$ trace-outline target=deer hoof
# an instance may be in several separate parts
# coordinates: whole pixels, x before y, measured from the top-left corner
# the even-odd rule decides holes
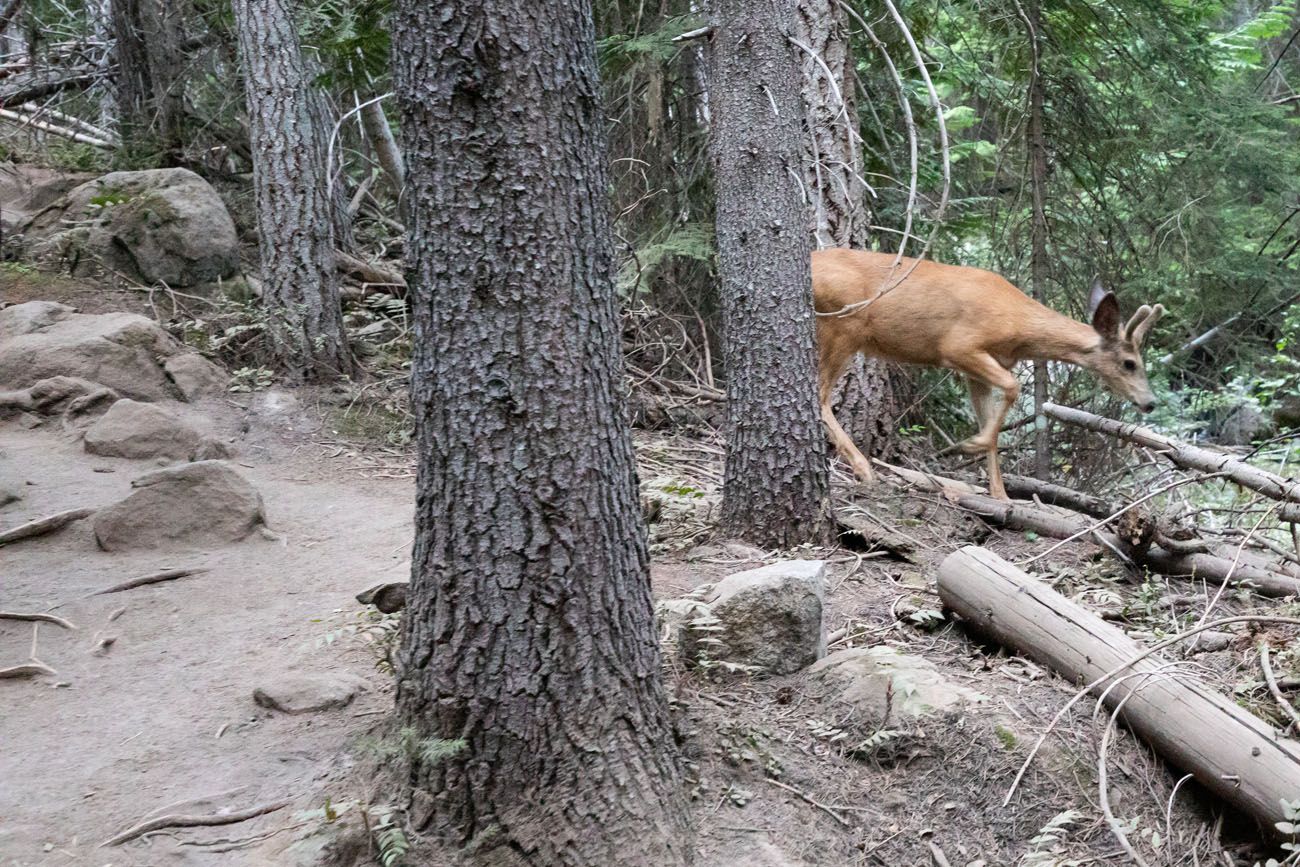
[[[975,437],[973,437],[959,443],[955,446],[956,450],[964,454],[973,455],[986,453],[989,449],[989,444],[986,442]]]
[[[876,480],[876,475],[873,469],[869,463],[855,461],[852,466],[853,472],[860,482],[867,484],[874,484]]]

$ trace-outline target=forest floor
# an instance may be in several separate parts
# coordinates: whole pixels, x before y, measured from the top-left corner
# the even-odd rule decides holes
[[[344,412],[356,394],[271,389],[174,407],[201,416],[236,449],[233,461],[262,493],[271,534],[212,550],[108,553],[98,550],[87,522],[0,550],[0,610],[55,612],[78,629],[0,620],[0,668],[36,656],[58,675],[0,682],[0,865],[312,865],[332,831],[381,799],[368,777],[376,762],[366,743],[384,734],[393,685],[377,664],[372,615],[353,596],[373,584],[406,579],[412,530],[413,458],[407,451],[373,441]],[[911,554],[846,549],[754,552],[720,546],[711,528],[722,451],[713,438],[637,432],[644,496],[666,504],[651,530],[655,598],[674,598],[733,572],[790,557],[828,561],[827,619],[834,649],[871,646],[923,657],[948,680],[984,695],[985,701],[914,719],[865,719],[848,711],[825,681],[807,673],[767,678],[687,670],[668,655],[668,677],[688,760],[701,866],[754,865],[1107,865],[1125,860],[1098,807],[1098,746],[1106,718],[1083,702],[1055,729],[1008,807],[1001,802],[1031,746],[1074,689],[1035,664],[981,643],[936,611],[935,568],[947,553],[976,542],[1015,562],[1049,544],[1023,534],[995,531],[934,495],[883,484],[865,490],[840,476],[836,501],[912,544]],[[1124,732],[1109,750],[1110,801],[1149,864],[1252,864],[1260,834],[1189,784],[1173,792],[1180,777]],[[121,498],[150,463],[88,455],[73,430],[0,421],[0,486],[17,487],[24,497],[0,511],[0,528],[65,509],[100,506]],[[1153,632],[1168,628],[1175,611],[1159,608],[1188,586],[1132,582],[1089,547],[1067,546],[1034,567],[1065,595],[1132,612],[1130,630]],[[56,300],[91,311],[151,312],[148,296],[60,278],[0,275],[0,301]],[[290,673],[313,673],[364,686],[342,709],[290,716],[255,704],[253,691]],[[101,848],[103,841],[157,812],[205,814],[283,801],[287,807],[233,826],[161,830],[120,846]],[[1206,677],[1244,702],[1262,704],[1257,676],[1241,669],[1250,641],[1195,658]],[[203,574],[104,596],[89,595],[124,579],[173,567],[205,567]]]

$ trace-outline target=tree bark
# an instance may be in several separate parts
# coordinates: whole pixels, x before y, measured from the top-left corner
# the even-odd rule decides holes
[[[353,371],[344,333],[334,258],[335,235],[316,97],[302,54],[290,0],[233,0],[244,76],[254,160],[254,186],[261,257],[263,301],[268,310],[273,346],[286,373],[294,380],[325,380]]]
[[[691,845],[682,779],[663,687],[648,579],[648,558],[627,423],[607,186],[604,128],[589,0],[423,2],[398,0],[393,16],[393,58],[407,174],[409,277],[415,325],[412,389],[419,459],[415,546],[399,668],[397,707],[404,722],[428,737],[463,740],[464,749],[439,762],[416,756],[409,778],[416,789],[435,794],[431,822],[436,833],[480,864],[577,865],[676,865],[689,863]]]
[[[1048,228],[1046,213],[1047,157],[1044,129],[1044,100],[1045,90],[1041,69],[1041,18],[1038,0],[1027,0],[1024,12],[1028,41],[1031,51],[1031,64],[1029,82],[1029,108],[1026,129],[1026,143],[1030,172],[1032,212],[1031,227],[1031,291],[1034,299],[1045,304],[1049,264],[1047,248]],[[1049,480],[1051,472],[1051,442],[1048,421],[1043,412],[1049,389],[1049,369],[1046,361],[1036,360],[1033,364],[1034,379],[1035,445],[1034,476],[1040,480]]]
[[[717,192],[716,220],[728,399],[727,450],[723,488],[722,523],[726,531],[760,544],[777,547],[829,541],[833,525],[829,510],[827,445],[818,410],[807,205],[801,183],[804,109],[801,97],[801,63],[787,34],[795,32],[796,0],[714,0],[711,57],[712,154]]]
[[[816,248],[843,247],[866,249],[870,246],[871,213],[867,204],[863,165],[847,14],[837,0],[800,0],[797,37],[802,44],[803,95],[808,121],[805,147],[803,180],[812,200]],[[858,355],[854,358],[832,394],[832,405],[838,421],[867,456],[887,457],[891,450],[900,411],[889,367],[883,360]]]

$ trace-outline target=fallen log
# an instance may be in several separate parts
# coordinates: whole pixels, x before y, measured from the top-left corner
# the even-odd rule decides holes
[[[1059,506],[1100,519],[1108,517],[1118,511],[1117,507],[1095,496],[1069,488],[1032,478],[1008,475],[1004,477],[1004,485],[1009,496],[1022,499],[1036,499],[1047,505]]]
[[[1294,799],[1300,791],[1300,743],[1282,737],[1279,732],[1190,675],[1158,673],[1169,662],[1154,654],[1133,662],[1144,650],[1123,632],[985,549],[970,546],[948,556],[939,567],[938,590],[943,603],[983,634],[1058,672],[1072,683],[1090,683],[1111,674],[1091,690],[1113,709],[1124,701],[1121,720],[1170,763],[1193,774],[1204,787],[1258,819],[1274,836],[1278,833],[1273,823],[1286,820],[1281,801]]]
[[[1222,474],[1237,484],[1282,502],[1278,510],[1278,518],[1290,522],[1300,522],[1300,482],[1253,466],[1228,455],[1186,444],[1137,425],[1124,423],[1077,409],[1047,403],[1042,407],[1045,414],[1059,421],[1122,439],[1151,449],[1176,465],[1186,469]]]

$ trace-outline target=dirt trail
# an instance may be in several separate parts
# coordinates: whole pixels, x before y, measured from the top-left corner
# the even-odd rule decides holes
[[[348,458],[330,460],[328,449],[311,441],[311,414],[294,410],[294,398],[266,394],[213,401],[199,408],[227,438],[236,438],[234,463],[261,492],[276,542],[259,536],[217,550],[108,553],[98,550],[87,520],[55,534],[0,548],[0,610],[30,612],[51,609],[79,627],[74,633],[41,623],[36,655],[59,674],[27,680],[0,680],[0,865],[79,865],[266,864],[255,850],[206,853],[183,841],[241,838],[292,824],[292,816],[326,791],[337,802],[361,793],[344,790],[348,749],[391,702],[389,679],[375,671],[373,655],[353,640],[323,644],[324,635],[343,628],[360,607],[352,596],[374,582],[405,578],[409,561],[412,485],[406,480],[366,480],[339,468]],[[0,528],[74,507],[107,505],[129,494],[131,479],[155,467],[152,462],[88,456],[77,437],[52,421],[29,431],[16,422],[0,422],[0,487],[20,490],[24,498],[0,511]],[[228,827],[153,836],[149,843],[99,849],[99,843],[165,805],[237,789],[237,793],[180,812],[239,810],[284,798],[295,802],[280,814]],[[290,716],[254,705],[252,690],[290,671],[335,673],[363,677],[369,686],[345,709]],[[25,663],[32,649],[32,624],[0,619],[0,667]],[[183,566],[202,566],[207,573],[112,595],[84,597],[128,578]],[[91,652],[105,635],[117,639],[103,656]]]

